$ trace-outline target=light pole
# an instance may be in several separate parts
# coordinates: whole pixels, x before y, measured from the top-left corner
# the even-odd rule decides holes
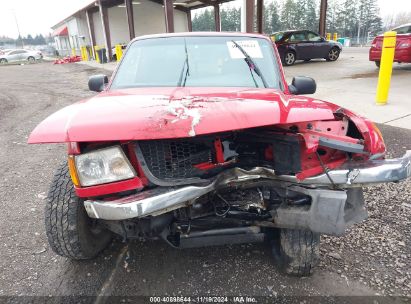
[[[14,10],[12,10],[12,14],[13,13],[16,24],[16,25],[18,32],[19,37],[21,41],[22,47],[23,48],[24,48],[24,44],[22,36],[21,36],[19,27],[16,14]]]

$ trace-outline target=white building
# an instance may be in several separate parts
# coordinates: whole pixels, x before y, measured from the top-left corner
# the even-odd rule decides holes
[[[63,56],[71,54],[73,49],[75,49],[76,54],[80,54],[80,46],[86,46],[90,48],[97,46],[106,48],[107,54],[111,59],[111,50],[114,45],[119,44],[127,43],[133,38],[141,35],[168,32],[182,32],[191,30],[191,18],[190,11],[186,6],[185,1],[190,2],[197,6],[206,6],[201,1],[183,0],[178,3],[174,3],[170,0],[95,0],[90,2],[87,6],[81,9],[52,27],[56,45],[59,54]]]
[[[191,10],[209,6],[214,7],[215,30],[219,32],[221,28],[220,15],[220,4],[234,0],[91,0],[89,4],[52,27],[54,34],[57,49],[60,55],[69,55],[73,50],[80,55],[80,47],[87,46],[94,55],[94,46],[106,48],[107,57],[111,59],[112,47],[117,44],[127,43],[136,36],[167,32],[178,32],[191,31]],[[241,28],[243,32],[263,32],[263,18],[264,0],[242,0]],[[325,35],[325,28],[327,0],[321,0],[319,28],[321,35]]]

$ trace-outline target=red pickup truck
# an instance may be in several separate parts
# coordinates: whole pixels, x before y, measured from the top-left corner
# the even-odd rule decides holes
[[[405,63],[411,63],[411,22],[410,24],[406,24],[393,29],[392,31],[397,31],[395,52],[394,58],[394,62]],[[383,36],[381,35],[374,38],[371,47],[369,51],[369,60],[374,61],[377,67],[381,66],[380,65],[381,56],[383,41]]]
[[[309,275],[319,260],[320,234],[342,235],[348,227],[367,218],[361,187],[378,183],[397,182],[410,177],[411,150],[399,159],[385,159],[385,146],[380,131],[372,122],[332,103],[304,96],[316,92],[315,80],[305,77],[295,77],[290,84],[286,83],[278,51],[267,37],[255,34],[213,33],[180,33],[137,37],[130,43],[110,81],[106,75],[91,76],[88,88],[100,93],[94,97],[71,105],[51,115],[38,125],[29,137],[29,143],[66,143],[68,148],[67,160],[58,168],[51,184],[46,203],[45,224],[49,244],[57,254],[73,259],[90,259],[100,253],[115,236],[127,239],[161,239],[176,248],[269,241],[274,258],[286,273],[301,276]]]

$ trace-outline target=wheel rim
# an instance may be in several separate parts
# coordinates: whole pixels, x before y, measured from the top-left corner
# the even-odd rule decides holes
[[[294,60],[294,54],[292,53],[287,53],[286,56],[285,60],[288,65],[293,64]]]
[[[333,50],[330,50],[329,57],[329,59],[333,61],[337,59],[338,59],[339,53],[339,51],[335,49],[331,49]]]
[[[5,64],[6,62],[6,60],[5,59],[1,59],[0,62],[1,64]]]
[[[30,62],[34,62],[34,58],[33,57],[29,57],[28,60]]]

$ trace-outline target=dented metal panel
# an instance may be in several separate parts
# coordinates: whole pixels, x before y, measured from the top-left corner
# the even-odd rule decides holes
[[[296,97],[285,95],[280,91],[272,89],[214,88],[139,88],[107,92],[90,99],[69,106],[51,115],[38,125],[29,137],[28,143],[77,142],[83,142],[177,138],[264,126],[313,120],[327,120],[334,119],[333,110],[337,107],[328,103],[305,97]],[[149,94],[155,90],[156,95]]]

